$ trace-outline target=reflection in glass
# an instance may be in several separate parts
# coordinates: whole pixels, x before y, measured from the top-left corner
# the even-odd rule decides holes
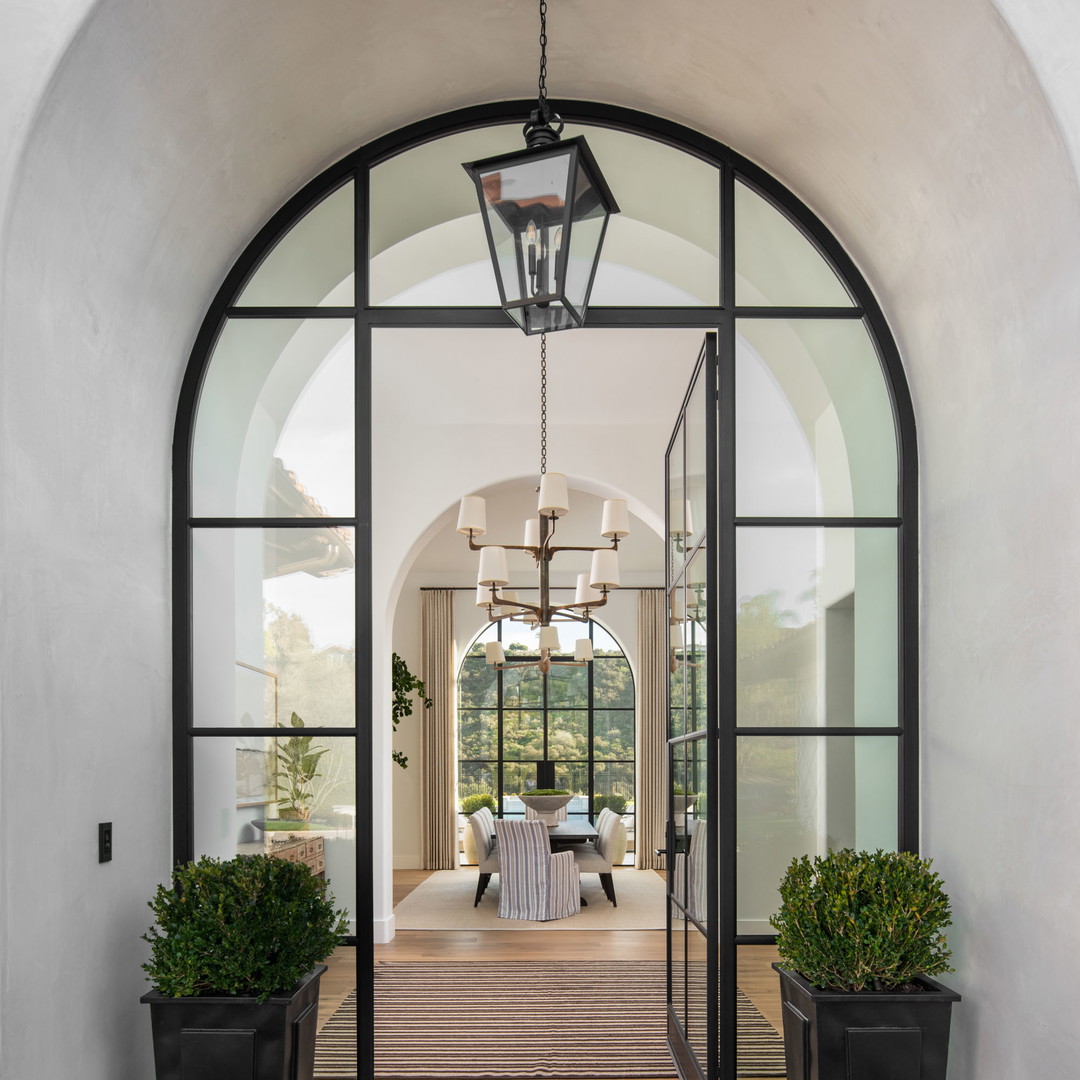
[[[255,319],[228,321],[219,338],[205,376],[196,415],[192,461],[192,499],[194,515],[202,517],[351,517],[354,505],[354,470],[353,407],[354,337],[351,319]]]
[[[193,616],[194,724],[203,727],[271,727],[290,724],[294,712],[309,727],[352,727],[355,722],[355,650],[353,530],[339,527],[305,528],[286,529],[197,529],[193,532],[192,572]]]
[[[707,709],[709,682],[708,662],[706,570],[707,549],[700,547],[690,563],[685,576],[684,603],[685,618],[682,631],[684,646],[683,658],[688,731],[704,730],[707,725]]]
[[[310,209],[272,249],[246,285],[237,302],[237,306],[262,307],[284,306],[299,307],[332,306],[352,307],[354,303],[354,186],[351,180]]]
[[[350,911],[350,933],[356,933],[355,861],[356,849],[355,741],[351,738],[315,737],[309,752],[319,751],[316,776],[302,786],[302,796],[286,795],[290,740],[297,737],[290,733],[278,737],[194,738],[194,855],[228,859],[240,854],[268,854],[307,864],[314,873],[326,880],[338,906]],[[296,808],[287,808],[286,800],[304,805],[310,820],[283,821]]]
[[[686,409],[685,420],[685,499],[683,529],[685,533],[684,546],[687,551],[692,551],[704,535],[707,515],[707,478],[706,409],[712,405],[705,390],[709,384],[710,372],[706,369],[699,374]]]
[[[669,737],[676,739],[694,728],[687,728],[686,677],[688,669],[685,663],[684,635],[685,631],[683,616],[685,602],[683,586],[679,584],[668,593],[668,631],[669,677],[668,681],[669,699]]]
[[[787,726],[891,726],[897,723],[898,691],[896,659],[898,646],[897,535],[892,528],[865,529],[745,528],[737,531],[737,722],[740,727]]]
[[[460,164],[508,152],[520,147],[520,126],[504,125],[455,134],[416,146],[375,166],[370,173],[370,302],[375,305],[498,306],[499,298],[474,190]]]
[[[706,936],[691,923],[686,929],[687,1021],[686,1025],[687,1039],[700,1064],[708,1061],[708,1020],[712,1004],[708,995],[708,945]]]
[[[737,831],[738,933],[771,934],[767,919],[777,909],[777,886],[792,858],[805,854],[824,854],[829,848],[894,849],[897,835],[897,740],[891,737],[805,736],[764,737],[746,736],[737,738]]]
[[[736,503],[739,516],[896,516],[898,475],[897,441],[890,397],[877,352],[861,320],[800,320],[744,319],[739,321],[736,354]]]
[[[744,184],[736,182],[735,196],[736,302],[739,306],[851,307],[852,302],[840,280],[816,248],[782,212]]]
[[[671,934],[670,946],[671,952],[671,970],[670,1007],[676,1019],[685,1032],[686,1027],[687,983],[687,934],[688,926],[680,908],[676,903],[669,901]],[[698,932],[689,927],[692,932]]]
[[[668,510],[667,527],[671,573],[670,578],[674,580],[683,561],[686,549],[687,529],[686,496],[684,457],[685,424],[681,421],[672,442],[668,457]]]
[[[610,218],[592,296],[592,305],[713,306],[719,305],[719,173],[715,166],[662,143],[630,133],[585,125],[567,125],[563,137],[585,135],[621,210]],[[678,198],[671,198],[671,177],[678,177]]]

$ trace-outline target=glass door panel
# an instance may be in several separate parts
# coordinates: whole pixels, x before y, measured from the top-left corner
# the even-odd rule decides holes
[[[718,1005],[719,937],[715,917],[716,837],[709,827],[709,806],[715,804],[715,761],[709,760],[716,741],[715,713],[710,692],[709,639],[711,618],[707,600],[710,573],[708,536],[716,489],[715,447],[716,413],[712,391],[716,377],[715,337],[708,336],[669,447],[666,463],[669,552],[667,586],[669,625],[669,716],[667,853],[670,951],[669,1043],[684,1078],[715,1076],[718,1057]]]

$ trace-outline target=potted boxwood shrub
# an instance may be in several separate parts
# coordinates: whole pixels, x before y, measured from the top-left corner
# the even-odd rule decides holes
[[[853,851],[846,849],[811,859],[805,855],[792,861],[780,886],[781,908],[770,920],[777,933],[777,948],[782,961],[773,965],[780,977],[788,1080],[830,1080],[834,1077],[945,1080],[947,1065],[951,1007],[961,997],[931,977],[951,970],[944,930],[951,921],[950,902],[930,862],[910,853]]]
[[[323,881],[313,876],[306,865],[262,854],[221,861],[206,857],[176,868],[171,885],[160,885],[150,903],[156,922],[143,937],[151,946],[151,960],[143,965],[154,988],[140,999],[150,1005],[157,1080],[233,1080],[241,1076],[259,1080],[298,1080],[312,1077],[320,976],[327,968],[319,962],[329,956],[346,930],[345,911],[337,911]]]
[[[482,807],[489,809],[494,815],[497,811],[497,804],[493,795],[489,793],[476,793],[464,797],[461,801],[461,814],[467,820],[474,813]],[[466,864],[475,865],[478,861],[474,835],[471,828],[466,825],[463,831],[463,845]]]

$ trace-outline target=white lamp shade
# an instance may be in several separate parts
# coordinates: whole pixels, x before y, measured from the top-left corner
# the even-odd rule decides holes
[[[470,531],[477,536],[486,534],[486,501],[484,497],[478,496],[464,496],[461,500],[457,528],[458,533],[467,535]]]
[[[617,551],[610,549],[602,549],[593,552],[589,584],[595,589],[604,588],[619,588],[620,582]]]
[[[505,663],[505,655],[502,644],[497,641],[488,641],[485,646],[485,659],[487,664]]]
[[[511,614],[519,610],[516,605],[518,597],[515,591],[503,591],[501,598],[502,600],[510,602],[510,606],[503,605],[500,610],[504,614]]]
[[[629,521],[626,499],[609,499],[604,501],[603,507],[601,536],[608,539],[621,539],[629,534]]]
[[[486,607],[492,604],[491,588],[489,586],[477,585],[475,606],[480,607]]]
[[[546,472],[541,478],[538,506],[539,513],[549,516],[560,517],[569,512],[568,501],[567,482],[564,474],[551,472]]]
[[[692,536],[694,532],[691,504],[690,500],[686,500],[684,514],[684,534],[687,536]]]
[[[538,548],[540,544],[540,523],[538,518],[529,518],[524,523],[524,540],[523,542],[525,547]]]
[[[670,600],[670,620],[673,626],[683,621],[685,615],[682,596],[676,593],[672,593]]]
[[[539,640],[539,646],[541,650],[548,650],[552,652],[557,652],[561,650],[561,645],[558,632],[556,628],[551,625],[540,627]]]
[[[591,639],[584,639],[578,639],[575,643],[575,661],[593,661],[593,651]]]
[[[487,546],[482,549],[480,555],[480,566],[477,581],[478,585],[492,585],[501,586],[509,583],[506,554],[505,548],[498,546]]]
[[[603,599],[602,594],[598,591],[589,585],[589,573],[578,573],[577,578],[574,603],[576,604],[597,603]]]

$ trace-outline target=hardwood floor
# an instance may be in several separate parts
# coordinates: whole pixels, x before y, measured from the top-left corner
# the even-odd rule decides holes
[[[375,946],[376,959],[404,962],[426,960],[490,961],[527,962],[541,956],[546,960],[665,960],[666,950],[664,931],[494,931],[399,931],[391,943]],[[739,946],[737,968],[739,986],[771,1024],[780,1031],[782,1021],[777,977],[770,965],[777,958],[774,946]],[[322,981],[319,1027],[355,986],[354,949],[342,947],[327,961],[329,969]],[[399,870],[394,873],[393,901],[396,905],[432,873],[427,870]]]

